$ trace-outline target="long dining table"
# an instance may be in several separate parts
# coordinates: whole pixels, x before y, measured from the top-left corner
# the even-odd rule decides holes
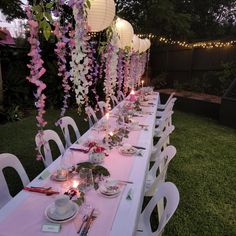
[[[124,184],[119,195],[113,198],[107,198],[98,193],[95,189],[88,190],[85,195],[85,203],[95,208],[98,214],[89,231],[88,235],[104,236],[108,235],[113,236],[119,236],[123,235],[128,236],[135,235],[144,195],[145,179],[149,167],[150,157],[153,145],[153,131],[154,133],[157,106],[159,102],[159,93],[153,93],[145,97],[149,100],[142,107],[142,112],[139,116],[133,117],[133,121],[138,122],[143,128],[131,130],[127,138],[122,141],[135,146],[143,147],[142,155],[125,156],[120,153],[118,147],[113,147],[108,153],[101,165],[108,169],[110,173],[110,178],[118,180],[127,181],[131,183]],[[41,194],[22,190],[0,210],[0,236],[20,236],[55,235],[55,233],[43,232],[41,227],[45,224],[49,223],[45,216],[45,209],[56,200],[57,195],[48,196]],[[28,186],[49,186],[55,189],[59,189],[61,193],[67,189],[71,183],[69,181],[60,183],[52,180],[46,173],[54,174],[61,164],[61,155],[48,167],[33,180]],[[72,220],[63,224],[58,235],[77,235],[78,228],[81,223],[82,219],[80,211],[77,216]],[[103,138],[105,133],[92,127],[75,143],[71,146],[77,148],[82,146],[87,140]],[[88,161],[88,154],[75,151],[68,149],[65,154],[71,165],[83,162]],[[109,123],[109,130],[112,131],[117,127],[117,113],[126,100],[124,100],[110,112]],[[104,122],[107,117],[103,117],[98,123]]]

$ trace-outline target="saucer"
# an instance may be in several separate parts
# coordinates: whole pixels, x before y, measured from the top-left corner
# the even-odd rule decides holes
[[[55,204],[53,203],[46,208],[45,213],[46,218],[51,222],[58,223],[63,223],[71,220],[74,219],[78,212],[78,205],[76,203],[72,202],[71,204],[72,206],[70,211],[63,215],[58,215],[55,211]]]
[[[125,147],[121,147],[120,146],[119,151],[122,155],[126,155],[129,156],[134,155],[137,151],[137,149],[133,147],[132,147],[128,149],[124,148]]]
[[[121,188],[121,187],[117,182],[116,180],[112,180],[108,179],[109,180],[105,180],[99,187],[97,191],[102,195],[102,196],[110,198],[116,197],[120,194]]]
[[[52,174],[50,178],[55,181],[62,182],[69,180],[68,179],[68,175],[64,177],[58,177],[57,173],[56,172]]]

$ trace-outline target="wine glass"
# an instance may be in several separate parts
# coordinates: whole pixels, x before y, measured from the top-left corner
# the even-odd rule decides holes
[[[80,191],[85,192],[93,188],[94,186],[92,170],[88,168],[81,168],[79,172],[79,187]]]

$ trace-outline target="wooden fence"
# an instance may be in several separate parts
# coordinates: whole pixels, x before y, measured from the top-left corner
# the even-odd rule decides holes
[[[222,70],[222,63],[236,61],[236,46],[227,47],[221,48],[185,48],[173,46],[158,47],[158,46],[154,44],[151,49],[150,62],[151,78],[154,79],[161,73],[168,73],[168,80],[172,81],[176,80],[181,81],[188,81],[196,77],[202,78],[203,74],[207,72],[214,71],[218,71]]]

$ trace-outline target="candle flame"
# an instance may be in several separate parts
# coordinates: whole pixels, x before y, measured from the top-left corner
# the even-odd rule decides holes
[[[131,93],[133,96],[135,94],[134,90],[132,90]]]
[[[77,188],[79,184],[77,180],[76,182],[74,179],[72,186],[73,188]]]
[[[113,136],[114,135],[113,132],[108,133],[111,135],[109,136]]]

